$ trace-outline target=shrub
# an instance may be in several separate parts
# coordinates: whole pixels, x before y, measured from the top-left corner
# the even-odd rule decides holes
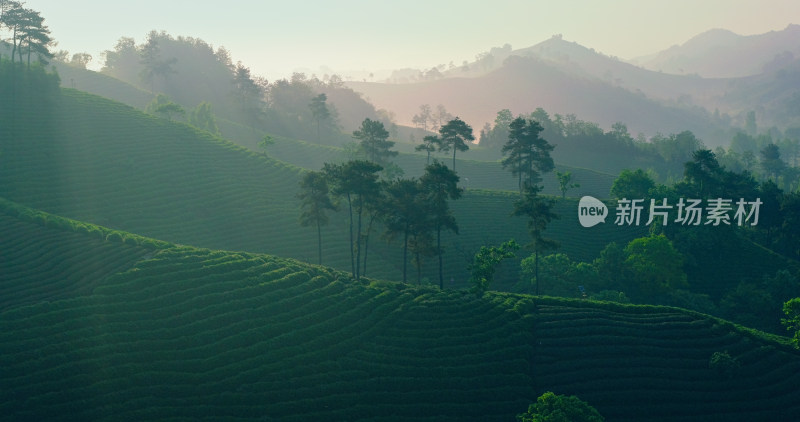
[[[709,364],[710,369],[714,370],[719,376],[726,378],[733,378],[737,373],[741,365],[737,359],[732,357],[727,351],[723,352],[714,352],[711,356]]]
[[[105,237],[106,241],[118,242],[122,242],[123,241],[123,237],[121,233],[115,231],[110,233]]]
[[[585,402],[574,396],[557,395],[552,392],[546,392],[538,398],[536,403],[530,405],[527,412],[522,414],[517,415],[517,421],[524,422],[558,422],[562,421],[579,422],[602,422],[604,419],[597,410]]]

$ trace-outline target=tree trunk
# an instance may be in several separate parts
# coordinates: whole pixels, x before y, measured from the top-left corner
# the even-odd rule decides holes
[[[454,143],[453,148],[453,172],[457,171],[456,170],[456,148]]]
[[[363,273],[360,275],[366,276],[367,272],[368,245],[370,235],[372,226],[374,221],[375,215],[373,212],[370,216],[370,218],[366,232],[365,241],[364,254],[364,258]]]
[[[349,212],[350,223],[349,226],[350,244],[351,266],[352,274],[355,279],[356,273],[354,253],[353,232],[353,218],[352,205],[350,193],[347,193]]]
[[[439,265],[439,284],[440,290],[443,290],[443,264],[441,246],[441,236],[440,238],[441,230],[441,224],[437,228],[437,250]]]
[[[406,226],[404,234],[403,258],[403,282],[405,283],[407,280],[407,260],[408,238],[408,223],[406,223]]]
[[[363,198],[359,194],[358,215],[357,225],[356,248],[356,261],[355,259],[356,268],[355,279],[360,281],[360,270],[361,248],[361,229],[362,225],[363,203]]]
[[[420,285],[421,283],[421,264],[420,255],[419,251],[416,251],[415,254],[416,258],[417,274],[417,284]]]
[[[538,250],[538,246],[535,250],[535,269],[536,289],[536,294],[538,297],[539,293],[539,286],[540,282],[539,277],[538,254],[539,256]]]
[[[318,265],[322,265],[322,260],[321,231],[321,226],[319,222],[319,220],[317,220],[318,241]]]
[[[12,63],[12,70],[14,65],[15,60],[15,56],[17,49],[16,28],[16,26],[15,26],[12,39],[12,51],[11,55]]]

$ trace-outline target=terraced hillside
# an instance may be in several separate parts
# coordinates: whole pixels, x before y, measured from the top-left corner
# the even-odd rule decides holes
[[[489,293],[480,299],[464,291],[441,291],[393,283],[353,281],[338,271],[265,255],[217,251],[156,243],[151,256],[139,256],[141,243],[95,238],[90,230],[69,232],[44,220],[7,215],[0,219],[0,232],[47,244],[52,252],[86,248],[105,252],[73,256],[73,266],[91,268],[116,252],[120,269],[88,273],[79,283],[93,288],[52,298],[37,297],[35,289],[19,289],[19,301],[0,310],[0,414],[7,420],[351,420],[508,421],[544,391],[580,395],[611,421],[792,420],[800,409],[800,353],[782,341],[709,317],[672,308],[636,306]],[[0,275],[1,284],[38,284],[52,278],[46,270],[10,265]],[[726,350],[741,366],[727,375],[708,367],[711,355]],[[38,248],[18,249],[19,262],[34,261]],[[48,260],[67,261],[54,252]]]
[[[43,301],[50,301],[88,294],[106,277],[128,268],[143,257],[166,244],[162,242],[139,242],[137,237],[129,235],[127,242],[120,234],[88,224],[76,222],[23,207],[0,198],[0,310]]]
[[[250,251],[316,261],[316,232],[298,225],[299,202],[296,198],[301,169],[240,147],[188,126],[147,115],[122,104],[74,90],[65,89],[51,116],[39,116],[34,109],[23,120],[32,123],[20,127],[19,142],[12,143],[0,132],[0,196],[35,208],[76,219],[173,242],[217,249]],[[524,220],[508,218],[515,195],[474,192],[455,204],[461,235],[449,241],[446,278],[456,280],[456,285],[466,286],[465,260],[486,243],[499,243],[513,237],[519,240],[527,238]],[[565,226],[554,228],[554,237],[562,241],[564,251],[576,258],[594,258],[609,239],[600,231],[578,232],[576,221],[569,226],[565,218]],[[323,262],[340,269],[350,269],[345,214],[339,213],[323,231]],[[400,279],[400,246],[387,244],[374,234],[375,241],[370,242],[369,276]],[[618,240],[627,241],[637,236],[642,231],[622,231]],[[563,215],[575,215],[575,203],[563,202]],[[426,278],[435,275],[432,262],[424,270]],[[499,228],[491,233],[480,228],[487,225]]]

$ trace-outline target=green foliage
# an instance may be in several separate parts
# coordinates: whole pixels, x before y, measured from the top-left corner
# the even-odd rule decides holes
[[[394,146],[394,142],[388,141],[389,135],[382,122],[367,118],[362,123],[360,128],[353,132],[353,137],[360,141],[360,149],[370,161],[379,165],[383,166],[387,164],[391,157],[397,156],[398,152],[390,150]]]
[[[266,135],[259,141],[258,145],[264,152],[265,156],[267,154],[267,150],[271,148],[276,143],[275,139],[271,136],[270,135]]]
[[[539,293],[553,296],[568,297],[582,297],[581,287],[585,290],[596,287],[597,271],[591,264],[574,262],[565,254],[561,253],[537,257],[535,253],[522,260],[520,265],[524,291],[531,293],[535,292],[530,288],[538,283],[540,286]],[[536,275],[538,269],[538,280]],[[544,286],[547,286],[546,292]]]
[[[522,422],[601,422],[605,420],[598,411],[587,403],[574,396],[557,395],[548,391],[539,397],[536,403],[530,405],[527,412],[522,414],[517,415],[517,421]]]
[[[475,140],[473,133],[472,127],[456,116],[456,118],[448,122],[439,129],[439,151],[444,152],[453,151],[453,165],[452,169],[455,173],[456,155],[456,151],[466,151],[470,148],[468,144]]]
[[[770,143],[763,148],[760,152],[761,157],[760,166],[769,179],[776,180],[782,174],[786,167],[786,165],[781,158],[780,147],[774,143]]]
[[[415,147],[415,151],[425,151],[427,155],[426,161],[426,165],[430,164],[430,153],[436,151],[440,144],[440,139],[436,136],[428,135],[423,138],[423,142]]]
[[[208,131],[208,132],[216,135],[220,134],[216,121],[216,119],[213,113],[211,104],[209,102],[203,101],[196,106],[190,113],[189,118],[189,123],[197,128]]]
[[[714,352],[711,356],[709,362],[709,368],[717,373],[718,376],[729,379],[734,378],[739,370],[741,366],[740,362],[726,351],[724,352]]]
[[[626,258],[625,262],[632,274],[628,292],[638,300],[651,300],[665,294],[671,290],[688,287],[687,278],[683,268],[683,256],[674,247],[671,241],[663,235],[657,235],[636,239],[630,242],[625,249]]]
[[[450,170],[442,163],[435,161],[427,166],[423,175],[420,180],[421,187],[431,216],[431,229],[436,232],[436,243],[435,254],[439,256],[439,286],[443,289],[443,268],[442,255],[444,251],[441,244],[441,237],[442,231],[451,231],[457,234],[459,230],[455,217],[448,204],[449,200],[460,199],[464,189],[458,187],[459,177],[454,170]]]
[[[414,179],[398,179],[389,183],[386,187],[386,203],[381,205],[382,219],[386,227],[386,237],[390,240],[398,236],[402,236],[403,260],[402,265],[403,282],[407,281],[407,257],[410,242],[413,246],[412,250],[415,254],[418,269],[421,269],[419,254],[423,253],[422,241],[430,238],[429,234],[432,227],[429,211],[430,203],[426,201],[421,183]],[[418,285],[421,281],[418,272]]]
[[[488,289],[493,280],[494,275],[496,268],[502,260],[515,257],[515,251],[519,249],[519,245],[512,239],[498,246],[482,246],[475,255],[472,262],[469,267],[471,274],[470,283],[473,285],[471,291],[479,297],[483,295]]]
[[[164,87],[168,86],[168,77],[176,72],[173,66],[177,61],[177,57],[163,57],[160,40],[167,37],[165,33],[160,34],[155,31],[151,31],[148,35],[146,42],[139,51],[142,68],[139,75],[143,82],[150,85],[151,92],[155,92],[155,83],[157,79],[160,79]]]
[[[21,65],[25,54],[27,58],[27,67],[31,68],[31,58],[34,53],[41,64],[46,65],[53,55],[49,50],[54,41],[50,36],[50,30],[44,23],[44,19],[38,11],[22,7],[25,2],[11,1],[3,1],[0,5],[0,30],[4,25],[9,31],[12,37],[5,42],[11,41],[11,51],[10,58],[13,67],[16,57]]]
[[[503,168],[511,167],[512,174],[518,176],[518,184],[521,194],[525,185],[532,186],[541,181],[541,174],[547,173],[553,170],[554,166],[553,160],[549,153],[555,148],[538,135],[544,130],[539,123],[533,120],[527,120],[522,117],[519,117],[510,122],[508,140],[502,148],[503,155],[509,154],[502,160]]]
[[[800,348],[800,297],[796,297],[788,301],[783,304],[783,312],[785,316],[781,321],[786,328],[792,335],[792,340],[796,348]]]
[[[534,250],[534,278],[536,285],[536,293],[538,296],[540,287],[539,268],[539,256],[543,251],[554,249],[558,247],[559,243],[552,239],[544,237],[544,233],[547,226],[552,220],[560,218],[557,214],[553,212],[555,201],[544,198],[538,195],[542,187],[533,185],[525,184],[523,191],[523,197],[514,202],[514,209],[511,216],[521,216],[528,217],[527,228],[531,237],[531,241],[528,246]]]
[[[322,93],[311,99],[309,106],[311,110],[313,119],[316,123],[317,135],[317,141],[320,142],[320,123],[327,120],[332,116],[326,104],[327,98],[326,94]]]
[[[562,199],[566,197],[566,192],[571,189],[578,188],[580,187],[580,184],[572,182],[572,173],[568,171],[563,173],[556,170],[556,175],[559,185],[559,189],[562,194]]]
[[[627,198],[628,199],[644,199],[649,198],[649,191],[655,187],[655,183],[651,177],[646,172],[641,169],[633,171],[627,169],[622,171],[613,183],[611,190],[612,196],[619,199]]]
[[[381,191],[377,173],[383,170],[381,166],[373,162],[360,160],[355,160],[339,165],[326,163],[323,171],[329,183],[333,186],[332,193],[338,197],[347,199],[349,219],[349,231],[351,258],[351,267],[353,278],[359,279],[361,274],[362,228],[365,214],[375,211],[373,205],[378,204]]]
[[[599,301],[604,301],[615,302],[625,304],[629,304],[630,300],[624,292],[617,291],[611,290],[602,290],[598,292],[589,295],[589,299]]]
[[[164,94],[158,94],[146,108],[145,111],[151,114],[158,115],[171,121],[174,116],[181,116],[185,115],[185,110],[178,104],[173,102]]]

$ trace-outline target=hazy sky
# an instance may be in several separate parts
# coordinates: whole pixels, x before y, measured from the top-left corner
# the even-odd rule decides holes
[[[27,0],[26,5],[42,13],[61,49],[74,53],[83,51],[94,55],[93,67],[102,66],[101,52],[113,48],[119,37],[128,36],[141,44],[150,30],[165,30],[170,34],[197,37],[216,47],[224,46],[255,73],[273,79],[290,75],[293,70],[301,68],[318,69],[324,65],[346,75],[348,69],[375,71],[407,67],[428,68],[442,63],[472,61],[478,53],[508,43],[515,49],[533,45],[560,33],[567,40],[625,59],[653,53],[686,41],[693,36],[712,28],[724,28],[745,35],[784,29],[789,23],[800,23],[800,0],[558,0],[536,1],[484,0],[439,1],[432,0],[384,1],[376,0],[308,1],[268,1],[234,0],[208,2],[200,0],[147,0],[125,1],[99,0]]]

